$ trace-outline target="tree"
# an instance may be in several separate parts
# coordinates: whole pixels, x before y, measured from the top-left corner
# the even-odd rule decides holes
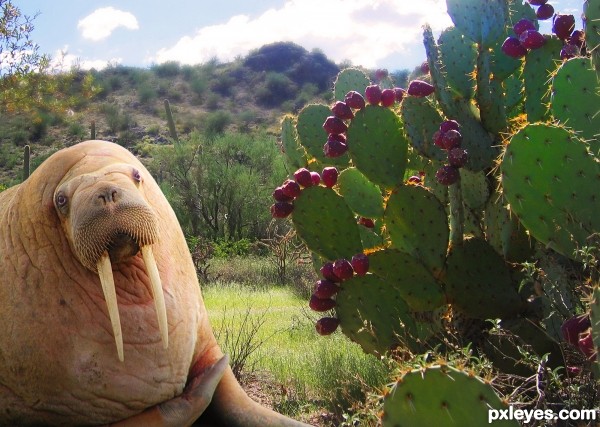
[[[27,113],[39,110],[62,111],[80,101],[82,95],[84,99],[92,97],[97,91],[93,84],[93,79],[90,75],[74,69],[69,72],[62,72],[58,66],[53,67],[50,56],[39,53],[39,45],[32,40],[31,35],[34,28],[33,21],[35,17],[24,15],[18,7],[13,4],[11,0],[0,0],[0,112],[16,112]],[[82,94],[77,96],[78,90]]]

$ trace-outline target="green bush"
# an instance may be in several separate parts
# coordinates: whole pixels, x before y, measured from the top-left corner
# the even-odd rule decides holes
[[[150,69],[158,76],[162,78],[167,77],[175,77],[180,73],[181,69],[179,62],[173,61],[169,61],[161,64],[155,65]]]
[[[245,256],[249,254],[251,246],[251,242],[248,238],[244,238],[236,241],[225,239],[218,239],[214,244],[214,256],[220,258],[229,258],[235,256]]]
[[[139,101],[143,104],[147,104],[156,99],[158,95],[156,89],[149,83],[143,83],[138,89],[138,97]]]

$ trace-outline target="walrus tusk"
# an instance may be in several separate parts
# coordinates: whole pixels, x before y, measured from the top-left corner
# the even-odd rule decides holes
[[[108,252],[104,252],[97,264],[97,268],[104,295],[108,310],[109,315],[111,322],[119,360],[122,362],[124,361],[123,344],[121,325],[116,296],[116,292],[115,287],[111,264]]]
[[[164,348],[168,348],[168,326],[166,308],[162,286],[156,262],[151,247],[147,245],[141,248],[142,255],[151,284],[159,328]]]

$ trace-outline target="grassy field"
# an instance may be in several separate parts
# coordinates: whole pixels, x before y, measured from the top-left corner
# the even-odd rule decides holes
[[[237,272],[246,271],[245,275],[234,280],[227,274],[219,280],[203,285],[203,294],[211,323],[221,345],[232,358],[232,366],[236,369],[236,362],[243,364],[241,374],[242,382],[278,411],[314,424],[325,426],[340,425],[344,414],[351,412],[351,407],[365,400],[365,391],[383,386],[388,379],[388,371],[384,364],[375,357],[364,354],[358,345],[351,342],[339,331],[328,337],[322,337],[315,332],[314,323],[321,315],[309,311],[306,297],[299,296],[297,287],[268,284],[264,273],[270,271],[264,260],[254,259],[228,262],[226,268]],[[223,272],[224,264],[216,269]]]

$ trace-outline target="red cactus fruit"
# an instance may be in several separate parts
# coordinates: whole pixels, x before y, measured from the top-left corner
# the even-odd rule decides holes
[[[333,270],[335,275],[342,281],[349,279],[353,276],[354,272],[351,264],[349,260],[343,259],[339,259],[333,262]]]
[[[381,102],[382,90],[380,86],[378,85],[370,85],[366,87],[365,92],[365,98],[368,103],[372,105],[377,105]]]
[[[524,57],[527,53],[527,49],[523,46],[522,46],[518,38],[512,37],[507,37],[503,43],[501,48],[503,53],[510,57],[515,58],[520,58]]]
[[[526,30],[519,36],[519,41],[525,48],[530,49],[537,49],[542,47],[546,43],[546,39],[542,34],[535,30]]]
[[[571,44],[566,44],[561,48],[560,55],[561,59],[566,60],[580,55],[581,51],[579,47],[575,45]]]
[[[585,42],[585,33],[581,30],[575,30],[567,40],[568,44],[573,45],[575,45],[581,49],[584,46]]]
[[[466,149],[459,147],[455,147],[448,151],[448,161],[450,165],[459,168],[464,167],[467,162],[469,157]]]
[[[581,352],[590,360],[594,360],[596,357],[596,350],[593,341],[591,330],[588,330],[579,337],[578,343],[578,347]]]
[[[326,157],[334,158],[342,156],[348,149],[345,136],[343,135],[330,134],[327,141],[324,145],[323,150]]]
[[[389,74],[387,69],[377,69],[374,74],[374,76],[375,80],[380,81],[386,78],[388,75]]]
[[[313,183],[311,173],[308,169],[304,168],[299,168],[294,174],[294,178],[295,180],[300,186],[305,187],[309,187],[313,185]]]
[[[444,133],[452,129],[453,130],[460,131],[460,127],[459,123],[455,120],[446,120],[441,123],[439,128],[440,132]]]
[[[323,280],[319,280],[316,284],[314,290],[314,295],[321,299],[325,299],[330,298],[336,294],[339,290],[339,286],[334,282],[330,280],[325,279]]]
[[[309,307],[313,310],[319,312],[323,312],[331,309],[335,307],[336,303],[333,299],[329,298],[322,299],[313,294],[310,299],[309,303]]]
[[[350,108],[357,109],[363,109],[366,105],[364,97],[358,92],[354,91],[349,91],[345,96],[344,101]]]
[[[555,11],[553,6],[549,4],[542,4],[544,5],[539,6],[536,12],[536,15],[539,20],[545,20],[549,19],[553,16]]]
[[[349,120],[354,118],[354,114],[351,109],[346,103],[341,101],[337,101],[331,109],[331,110],[335,117],[337,117],[343,120]]]
[[[392,89],[385,89],[382,91],[381,98],[381,105],[384,107],[390,107],[394,104],[396,100],[396,96],[394,90]]]
[[[449,165],[445,165],[440,168],[436,173],[436,178],[441,185],[445,185],[449,186],[457,182],[460,176],[458,169],[454,167]]]
[[[272,195],[275,200],[279,202],[290,202],[294,199],[284,194],[283,190],[284,189],[280,186],[273,191]]]
[[[450,150],[461,145],[462,141],[462,136],[460,132],[453,129],[451,129],[441,135],[441,147],[446,150]]]
[[[332,334],[338,327],[340,323],[339,319],[332,317],[323,317],[316,322],[315,326],[317,333],[324,336]]]
[[[420,176],[414,175],[410,177],[409,177],[407,181],[410,184],[416,185],[420,185],[422,182],[422,180]]]
[[[361,217],[358,220],[358,224],[370,229],[374,228],[375,226],[373,219],[369,218]]]
[[[293,199],[300,195],[301,189],[298,183],[292,180],[287,179],[281,186],[283,194]]]
[[[585,331],[591,326],[591,322],[589,316],[586,314],[582,315],[574,316],[568,319],[562,324],[560,329],[563,339],[567,342],[576,347],[578,347],[579,335]]]
[[[368,256],[363,253],[358,253],[352,257],[351,262],[352,267],[355,273],[359,276],[364,276],[368,272],[369,268],[369,261]]]
[[[312,185],[315,186],[319,185],[321,178],[318,172],[314,171],[310,172],[311,175]]]
[[[425,61],[421,64],[420,69],[422,74],[429,74],[430,72],[429,62],[427,61]]]
[[[320,268],[320,272],[323,277],[328,280],[334,282],[338,282],[341,280],[335,275],[333,267],[335,265],[331,262],[327,262]]]
[[[323,129],[329,134],[342,134],[347,131],[347,126],[341,118],[334,116],[328,116],[323,124]]]
[[[418,80],[414,80],[409,83],[407,92],[409,95],[417,97],[425,97],[430,95],[434,92],[435,88],[429,83],[424,81]]]
[[[324,168],[321,175],[323,182],[325,186],[330,188],[334,186],[337,182],[338,174],[338,170],[334,167],[327,167],[325,168]]]
[[[288,216],[292,213],[293,209],[293,205],[289,203],[285,202],[277,202],[272,205],[270,209],[272,217],[275,218],[284,218]]]
[[[406,90],[402,88],[398,87],[394,87],[396,88],[393,88],[395,94],[396,102],[399,103],[401,102],[406,94]]]
[[[570,37],[575,28],[575,19],[573,15],[563,15],[559,14],[554,17],[553,22],[552,31],[556,34],[559,39],[564,40]]]
[[[518,22],[514,24],[513,29],[516,35],[519,36],[525,31],[528,30],[536,30],[534,23],[530,20],[525,18],[521,18]]]

